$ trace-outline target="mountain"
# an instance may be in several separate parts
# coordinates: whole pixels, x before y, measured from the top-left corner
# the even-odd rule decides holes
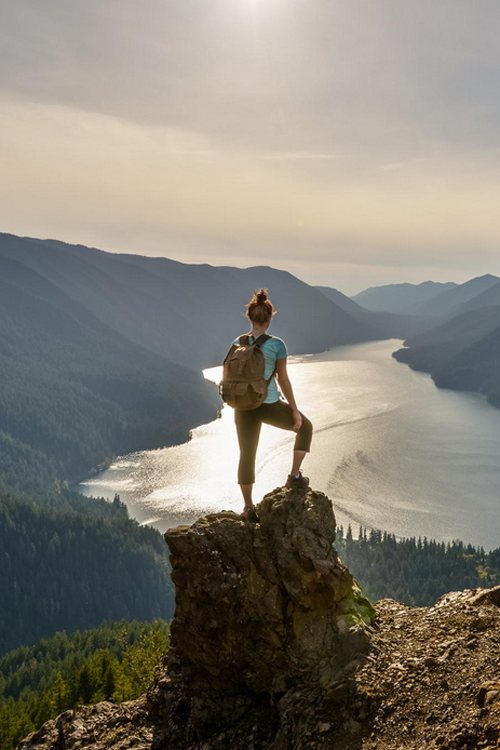
[[[407,348],[399,350],[393,355],[399,360],[410,364],[416,369],[432,372],[442,366],[452,357],[481,339],[500,325],[500,307],[486,308],[460,314],[422,333],[409,338],[404,342]]]
[[[481,308],[462,313],[423,333],[410,338],[405,341],[406,348],[399,349],[392,354],[398,361],[409,364],[412,368],[430,373],[436,385],[454,389],[476,391],[484,394],[492,405],[500,406],[500,352],[498,331],[500,331],[500,306]]]
[[[353,317],[368,325],[379,333],[379,338],[406,338],[421,332],[429,327],[429,319],[421,315],[413,315],[369,310],[334,288],[323,286],[315,286],[318,290]]]
[[[437,296],[424,302],[420,302],[412,306],[412,312],[419,314],[439,316],[451,316],[457,314],[463,306],[461,311],[466,311],[463,307],[466,303],[472,302],[476,298],[500,282],[499,278],[490,274],[474,278],[460,285],[456,285],[452,288],[446,290]]]
[[[405,314],[413,314],[421,312],[417,307],[421,302],[424,306],[427,302],[447,291],[451,291],[457,285],[453,282],[443,283],[439,282],[427,281],[419,284],[403,283],[378,286],[369,288],[360,292],[352,297],[354,301],[371,311],[381,311]]]
[[[2,375],[2,387],[0,394],[0,475],[7,486],[25,488],[39,486],[39,480],[69,479],[77,480],[86,476],[102,463],[116,454],[184,441],[193,426],[213,418],[219,403],[215,388],[204,381],[200,374],[170,362],[165,358],[131,342],[110,328],[45,278],[19,262],[0,256],[0,315],[2,330],[0,341],[0,364]]]
[[[379,333],[367,323],[354,318],[317,290],[286,272],[263,266],[245,269],[186,264],[164,258],[156,258],[105,252],[97,249],[50,240],[40,240],[1,234],[0,239],[0,257],[14,259],[39,275],[106,325],[126,338],[178,364],[197,369],[217,364],[221,361],[235,336],[247,330],[247,323],[241,315],[253,289],[261,286],[268,287],[278,311],[271,332],[286,339],[290,353],[304,353],[320,351],[337,344],[344,344],[379,338]]]
[[[406,340],[404,344],[410,347],[432,346],[443,347],[450,343],[455,346],[457,351],[479,339],[500,325],[500,307],[491,306],[464,312],[448,320]]]
[[[347,313],[356,317],[360,317],[367,313],[367,309],[362,306],[349,297],[333,287],[323,286],[318,286],[314,287],[327,297]]]
[[[491,306],[500,306],[500,279],[498,282],[487,287],[484,291],[468,300],[467,302],[462,303],[456,308],[456,312],[465,312]]]
[[[438,370],[432,375],[438,386],[463,390],[477,391],[485,395],[491,404],[500,408],[500,324],[495,330],[462,350],[455,356],[451,358]]]

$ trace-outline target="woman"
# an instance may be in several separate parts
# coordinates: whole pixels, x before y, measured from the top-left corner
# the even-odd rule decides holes
[[[286,480],[286,488],[306,488],[309,484],[309,479],[301,474],[300,468],[306,454],[310,449],[312,434],[312,424],[298,409],[287,372],[287,350],[284,341],[277,337],[271,337],[260,345],[265,361],[265,379],[270,378],[266,398],[260,406],[251,410],[235,410],[235,420],[240,450],[240,457],[238,471],[238,480],[244,500],[244,510],[241,516],[246,520],[253,521],[257,520],[252,498],[253,485],[255,481],[255,461],[261,426],[264,423],[296,432],[291,471]],[[255,292],[251,300],[246,306],[246,314],[251,324],[249,343],[253,343],[258,337],[267,332],[276,310],[268,296],[267,290],[263,289]],[[283,395],[286,401],[280,398],[276,382],[276,376]],[[239,343],[239,337],[234,340],[233,344]]]

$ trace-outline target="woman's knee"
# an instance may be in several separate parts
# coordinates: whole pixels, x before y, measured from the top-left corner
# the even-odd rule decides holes
[[[302,450],[309,451],[312,438],[313,428],[312,422],[304,415],[302,413],[302,423],[300,428],[297,434],[297,448]]]
[[[309,418],[304,415],[302,415],[302,423],[301,427],[305,430],[303,431],[308,435],[312,435],[313,429],[313,427],[312,423]]]

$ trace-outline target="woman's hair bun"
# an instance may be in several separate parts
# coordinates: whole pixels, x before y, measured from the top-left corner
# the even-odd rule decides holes
[[[252,298],[246,306],[246,315],[252,322],[261,325],[268,323],[276,313],[276,309],[269,298],[269,291],[263,287],[258,290],[254,290]]]

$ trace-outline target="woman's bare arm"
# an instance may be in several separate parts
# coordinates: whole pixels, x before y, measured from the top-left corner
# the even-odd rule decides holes
[[[280,388],[285,398],[292,409],[294,421],[293,429],[297,432],[300,428],[302,423],[302,417],[298,409],[293,392],[292,386],[287,371],[287,357],[277,360],[276,367],[277,376]]]

